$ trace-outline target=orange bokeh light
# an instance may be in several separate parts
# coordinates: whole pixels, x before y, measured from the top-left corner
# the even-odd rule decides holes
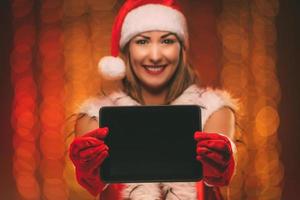
[[[43,134],[40,139],[40,147],[41,151],[46,158],[49,159],[62,159],[65,154],[65,148],[64,138],[62,137],[59,138],[48,135]]]
[[[58,179],[51,179],[49,178],[44,180],[44,184],[43,191],[47,199],[68,199],[68,191],[66,190],[66,186],[65,182],[61,179],[57,178]]]
[[[40,194],[40,190],[39,185],[36,179],[33,175],[27,174],[23,174],[21,175],[14,178],[16,178],[17,188],[21,196],[26,199],[35,200],[39,200],[41,199]]]
[[[258,112],[255,121],[255,125],[256,129],[260,135],[265,137],[269,136],[273,134],[277,131],[279,124],[279,116],[277,110],[270,106],[265,106]]]

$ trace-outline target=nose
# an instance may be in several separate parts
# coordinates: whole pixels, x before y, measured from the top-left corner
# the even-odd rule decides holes
[[[156,44],[152,44],[154,45],[151,45],[149,54],[149,58],[151,63],[155,64],[159,64],[162,60],[162,50],[160,46],[161,45]]]

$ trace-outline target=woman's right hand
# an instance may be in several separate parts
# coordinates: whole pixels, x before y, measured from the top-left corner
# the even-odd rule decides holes
[[[108,157],[108,146],[104,143],[103,139],[107,136],[108,132],[108,128],[98,128],[81,136],[74,139],[70,146],[70,157],[75,166],[76,173],[76,177],[79,184],[89,191],[92,195],[96,196],[100,192],[101,192],[105,184],[102,181],[99,174],[99,168],[103,162],[106,157]]]

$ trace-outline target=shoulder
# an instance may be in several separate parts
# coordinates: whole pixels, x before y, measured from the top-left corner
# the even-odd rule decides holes
[[[228,137],[233,138],[234,134],[235,126],[235,116],[233,110],[228,107],[222,107],[210,115],[205,124],[204,129],[205,132],[214,132],[221,133],[228,136]]]
[[[98,128],[98,115],[99,111],[102,106],[111,106],[112,104],[111,100],[106,96],[94,96],[96,97],[91,97],[83,101],[78,107],[75,112],[76,116],[76,119],[74,129],[76,135],[78,136],[95,129]]]
[[[214,112],[211,116],[211,118],[218,119],[230,118],[234,118],[234,113],[232,109],[228,107],[224,106],[220,108]]]
[[[201,98],[200,100],[204,108],[203,107],[204,117],[204,128],[215,127],[220,131],[222,131],[223,127],[227,127],[227,129],[232,129],[235,125],[235,113],[238,112],[239,106],[238,100],[234,98],[230,95],[230,93],[225,90],[215,89],[209,88],[205,88],[202,93]],[[227,134],[230,135],[232,134]]]
[[[196,85],[191,85],[176,99],[171,103],[174,104],[198,104],[204,107],[211,107],[209,108],[217,107],[220,105],[225,105],[233,109],[233,110],[237,110],[238,108],[238,101],[231,96],[226,90],[215,89],[209,88],[202,88]]]
[[[210,88],[206,88],[202,90],[202,92],[200,100],[205,108],[215,111],[223,107],[227,107],[231,109],[233,111],[237,111],[239,106],[237,105],[239,104],[237,99],[233,98],[226,90],[214,89]]]
[[[104,96],[100,96],[89,98],[82,103],[78,108],[76,112],[77,113],[83,113],[88,115],[89,116],[98,118],[98,114],[101,107],[106,106],[125,106],[138,105],[140,104],[122,91],[116,91]]]
[[[75,124],[74,131],[75,131],[75,135],[78,136],[82,135],[90,131],[95,129],[99,127],[97,119],[86,114],[78,114]]]
[[[85,114],[92,117],[97,117],[98,115],[99,109],[103,106],[111,106],[114,104],[108,96],[98,96],[96,97],[92,97],[85,100],[78,108],[76,112],[78,114]]]
[[[186,89],[172,104],[192,104],[199,105],[202,109],[201,108],[202,116],[202,124],[204,125],[210,116],[221,109],[220,113],[229,113],[233,114],[238,111],[239,104],[237,99],[233,98],[227,91],[218,89],[206,88],[202,88],[195,85],[192,85]],[[225,107],[227,109],[222,109]]]

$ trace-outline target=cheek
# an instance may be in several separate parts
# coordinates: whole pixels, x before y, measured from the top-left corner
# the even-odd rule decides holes
[[[136,65],[142,62],[144,59],[146,55],[146,54],[145,50],[144,50],[140,48],[134,48],[130,49],[130,60],[133,65]]]
[[[175,45],[164,49],[164,54],[165,56],[169,61],[170,62],[174,64],[178,64],[180,55],[180,45]]]
[[[165,55],[167,59],[168,57],[169,62],[171,62],[173,64],[177,65],[179,61],[180,54],[179,50],[180,52],[179,48],[167,48],[165,51]]]

